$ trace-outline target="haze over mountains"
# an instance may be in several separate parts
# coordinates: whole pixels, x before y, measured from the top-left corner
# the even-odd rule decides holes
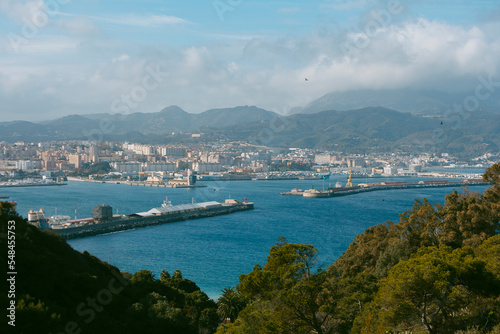
[[[90,140],[131,141],[160,144],[192,143],[198,141],[213,141],[223,139],[249,142],[257,145],[282,148],[297,147],[331,150],[356,153],[400,150],[406,152],[447,152],[470,156],[480,155],[488,152],[497,153],[500,147],[500,101],[495,94],[475,112],[455,112],[450,108],[455,104],[459,105],[465,97],[459,94],[444,94],[433,91],[392,91],[355,91],[347,93],[331,93],[311,102],[297,114],[284,116],[253,106],[241,106],[232,108],[212,109],[199,114],[191,114],[176,106],[170,106],[156,113],[107,114],[72,115],[38,124],[25,121],[0,123],[0,140],[13,141]],[[190,133],[203,132],[202,139],[192,139]],[[394,106],[395,110],[383,106]]]
[[[475,95],[475,91],[458,93],[450,93],[442,91],[428,90],[392,89],[394,90],[355,90],[343,92],[333,92],[325,95],[311,102],[303,108],[299,109],[301,113],[308,114],[316,113],[327,110],[333,110],[344,111],[364,108],[369,107],[383,107],[403,112],[407,112],[416,114],[435,115],[442,115],[450,110],[451,107],[457,104],[462,106],[466,97]],[[491,93],[483,87],[481,93],[485,93],[488,97],[481,100],[480,110],[495,113],[500,113],[500,92],[495,92]]]
[[[191,114],[176,106],[171,106],[155,113],[113,114],[70,115],[51,121],[47,121],[40,124],[24,121],[0,123],[0,140],[11,141],[28,141],[78,139],[97,139],[91,134],[101,133],[105,138],[114,137],[118,140],[130,140],[149,136],[194,131],[204,127],[214,127],[223,128],[245,123],[257,122],[271,119],[279,114],[252,106],[242,106],[233,108],[211,109],[199,114]]]
[[[356,153],[403,151],[408,153],[429,152],[448,152],[467,157],[478,156],[487,152],[498,152],[500,145],[500,116],[480,111],[473,113],[460,115],[456,114],[445,117],[427,117],[406,113],[402,113],[389,109],[378,107],[346,111],[324,111],[313,115],[303,114],[298,114],[285,118],[277,125],[266,121],[259,124],[244,124],[227,129],[225,133],[230,139],[246,138],[267,146],[280,147],[302,147]],[[274,129],[271,136],[263,129]]]

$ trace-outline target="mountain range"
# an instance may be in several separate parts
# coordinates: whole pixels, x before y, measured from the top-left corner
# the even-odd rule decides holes
[[[127,141],[161,144],[208,142],[224,139],[234,141],[246,141],[256,145],[280,148],[297,147],[321,149],[355,153],[375,151],[434,152],[447,152],[469,157],[479,156],[485,153],[498,153],[500,146],[500,103],[493,97],[474,112],[452,111],[449,107],[464,97],[460,95],[444,94],[433,92],[409,92],[392,90],[378,93],[358,91],[347,94],[332,93],[315,100],[295,114],[284,116],[253,106],[241,106],[232,108],[212,109],[199,114],[191,114],[176,106],[170,106],[156,113],[70,115],[55,120],[38,123],[23,121],[0,123],[0,141],[14,142],[19,141],[33,142],[59,140],[94,140]],[[202,138],[192,138],[190,133],[203,133]],[[376,104],[393,106],[399,110],[378,106]]]
[[[41,123],[34,123],[26,121],[8,122],[0,123],[0,140],[9,142],[20,141],[26,141],[30,142],[37,141],[63,140],[80,139],[97,139],[114,138],[118,140],[140,140],[151,136],[195,131],[203,127],[209,127],[224,128],[246,123],[258,122],[271,119],[278,116],[276,113],[252,106],[242,106],[233,108],[211,109],[199,114],[191,114],[176,106],[170,106],[156,113],[109,114],[71,115],[54,120]]]
[[[378,107],[346,111],[325,111],[314,114],[297,114],[275,121],[265,121],[260,123],[244,124],[225,129],[224,133],[230,140],[246,140],[258,145],[277,147],[300,147],[321,149],[352,153],[385,152],[403,151],[412,153],[425,152],[446,152],[466,157],[474,157],[486,153],[498,153],[500,146],[500,115],[479,111],[473,113],[451,114],[441,117],[429,117],[398,112],[387,108]]]
[[[327,110],[332,110],[345,111],[370,107],[382,107],[395,110],[402,112],[425,115],[442,115],[448,112],[455,105],[463,105],[466,98],[470,96],[475,96],[475,91],[458,93],[451,93],[443,91],[427,90],[393,89],[391,90],[355,90],[343,92],[333,92],[325,95],[309,103],[303,108],[295,109],[295,112],[310,114],[316,113]],[[485,89],[487,98],[480,100],[481,104],[479,110],[494,113],[500,113],[500,91],[495,91],[491,94]],[[480,93],[485,93],[482,89]]]

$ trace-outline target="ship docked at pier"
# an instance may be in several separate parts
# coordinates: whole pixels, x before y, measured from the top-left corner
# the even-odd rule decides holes
[[[60,234],[63,238],[68,239],[78,238],[120,231],[137,228],[174,222],[229,214],[241,211],[252,210],[254,207],[254,203],[248,202],[246,198],[243,202],[233,199],[228,199],[221,203],[215,201],[174,205],[166,198],[162,205],[144,212],[133,213],[128,215],[113,215],[111,207],[107,204],[99,205],[93,208],[92,218],[70,220],[68,216],[54,216],[46,219],[43,208],[38,211],[30,210],[28,214],[28,222],[36,226],[41,229],[50,229]]]
[[[281,195],[292,196],[301,196],[307,198],[323,198],[343,196],[352,195],[360,193],[375,191],[404,189],[421,188],[454,187],[475,186],[489,185],[489,183],[479,179],[475,180],[469,180],[456,181],[440,180],[430,181],[408,182],[391,182],[369,183],[362,183],[356,186],[329,188],[325,190],[310,189],[302,191],[293,190],[289,192],[282,192]]]
[[[434,180],[414,182],[391,182],[369,183],[361,183],[355,186],[352,181],[352,167],[345,187],[338,181],[335,187],[324,190],[320,190],[312,188],[304,191],[295,188],[288,192],[282,192],[281,195],[292,196],[301,196],[307,198],[325,198],[351,195],[366,192],[386,190],[408,189],[415,188],[457,187],[489,185],[489,183],[485,182],[481,179],[470,179],[458,181],[442,180]]]

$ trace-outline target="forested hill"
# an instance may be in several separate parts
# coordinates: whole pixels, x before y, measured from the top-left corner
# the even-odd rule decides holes
[[[239,313],[234,322],[219,328],[218,333],[358,333],[362,334],[383,333],[477,334],[481,333],[500,334],[500,205],[500,164],[486,171],[485,179],[494,184],[482,195],[468,192],[459,195],[456,191],[446,196],[445,205],[433,205],[425,200],[417,200],[412,209],[402,214],[398,224],[389,222],[371,227],[357,237],[342,256],[326,270],[313,270],[317,251],[313,245],[291,244],[282,239],[272,248],[264,266],[255,266],[251,273],[241,276],[237,287],[240,297],[250,301]]]
[[[16,279],[16,307],[15,328],[7,324],[6,317],[3,317],[0,327],[0,333],[173,333],[213,333],[219,321],[216,312],[216,303],[200,290],[194,282],[182,278],[182,274],[178,270],[171,276],[165,270],[157,280],[150,271],[143,270],[134,274],[120,273],[119,269],[110,265],[87,253],[80,253],[74,250],[53,231],[41,231],[30,225],[16,213],[11,203],[0,202],[0,223],[2,236],[8,234],[8,221],[15,220],[16,244],[15,268],[17,272]],[[1,238],[1,263],[7,264],[7,255],[6,238]],[[4,311],[9,303],[6,293],[1,293],[1,304]],[[7,292],[6,279],[2,279],[2,291]]]
[[[15,268],[18,274],[15,289],[16,299],[15,330],[4,320],[0,326],[1,333],[120,333],[260,333],[305,334],[362,333],[499,334],[500,327],[500,163],[486,170],[485,179],[493,184],[482,195],[468,192],[460,194],[455,191],[447,195],[445,205],[433,205],[424,199],[416,201],[412,209],[402,214],[399,223],[389,222],[371,227],[357,237],[340,258],[328,268],[316,269],[317,250],[313,245],[293,244],[282,238],[272,247],[265,264],[255,266],[252,272],[242,275],[236,288],[225,288],[217,303],[211,300],[191,281],[184,279],[178,270],[172,276],[164,270],[158,279],[150,271],[142,270],[134,274],[127,274],[85,252],[81,253],[74,250],[54,232],[42,232],[31,226],[16,213],[12,203],[0,202],[1,260],[5,265],[8,261],[7,240],[9,221],[15,221],[16,243]],[[8,295],[0,294],[1,305],[9,305]],[[0,287],[8,292],[5,278]]]
[[[413,153],[422,152],[447,152],[464,157],[476,157],[488,152],[498,152],[500,148],[500,116],[484,112],[464,113],[452,113],[442,117],[425,117],[379,107],[372,107],[347,111],[325,111],[313,114],[298,114],[283,118],[237,125],[218,131],[232,140],[242,140],[261,145],[276,147],[295,147],[339,151],[353,153],[388,152],[400,151]]]
[[[293,147],[339,151],[348,153],[393,152],[419,153],[423,152],[450,153],[460,157],[473,158],[488,153],[498,154],[500,150],[500,115],[483,111],[467,112],[463,110],[449,111],[439,116],[417,115],[379,107],[371,107],[346,111],[328,110],[312,114],[298,114],[282,117],[272,112],[251,106],[208,110],[200,114],[190,114],[176,106],[170,106],[157,113],[135,113],[127,115],[116,114],[74,115],[41,124],[36,124],[29,122],[16,122],[0,123],[0,139],[10,142],[23,141],[33,142],[40,141],[67,140],[128,141],[160,145],[171,144],[181,144],[192,145],[202,142],[243,141],[258,145],[285,148]],[[202,133],[201,138],[192,138],[192,133]]]

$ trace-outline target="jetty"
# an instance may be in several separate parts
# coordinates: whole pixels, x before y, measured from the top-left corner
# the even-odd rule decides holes
[[[0,188],[14,188],[25,187],[29,187],[58,186],[62,186],[67,185],[67,183],[61,182],[41,183],[43,182],[14,182],[16,183],[8,182],[4,182],[0,183]]]
[[[93,214],[93,218],[82,219],[68,222],[59,225],[51,224],[47,221],[53,220],[54,216],[49,220],[44,217],[42,209],[39,213],[30,210],[28,221],[34,225],[42,228],[50,225],[49,229],[59,234],[65,239],[73,239],[139,228],[150,226],[196,219],[225,215],[254,209],[254,203],[245,201],[243,202],[233,199],[229,199],[222,203],[216,202],[195,203],[191,204],[173,205],[169,202],[165,201],[162,207],[152,209],[146,212],[142,212],[118,216],[109,215],[104,219]],[[106,210],[112,211],[110,207],[106,205],[102,205],[93,209]]]
[[[160,188],[204,188],[208,186],[204,184],[189,184],[180,182],[168,183],[152,182],[138,181],[134,181],[120,180],[122,181],[114,180],[95,180],[80,178],[72,177],[68,177],[68,181],[73,182],[86,182],[90,183],[111,184],[118,184],[134,186],[138,186]]]
[[[356,186],[353,185],[344,187],[329,188],[325,190],[310,189],[302,191],[293,190],[289,192],[282,192],[281,195],[288,196],[301,196],[307,198],[323,198],[345,196],[374,191],[408,189],[419,188],[432,188],[453,187],[476,186],[483,186],[490,185],[490,183],[479,180],[474,180],[453,181],[443,180],[428,181],[412,182],[391,182],[369,183],[362,183]]]

